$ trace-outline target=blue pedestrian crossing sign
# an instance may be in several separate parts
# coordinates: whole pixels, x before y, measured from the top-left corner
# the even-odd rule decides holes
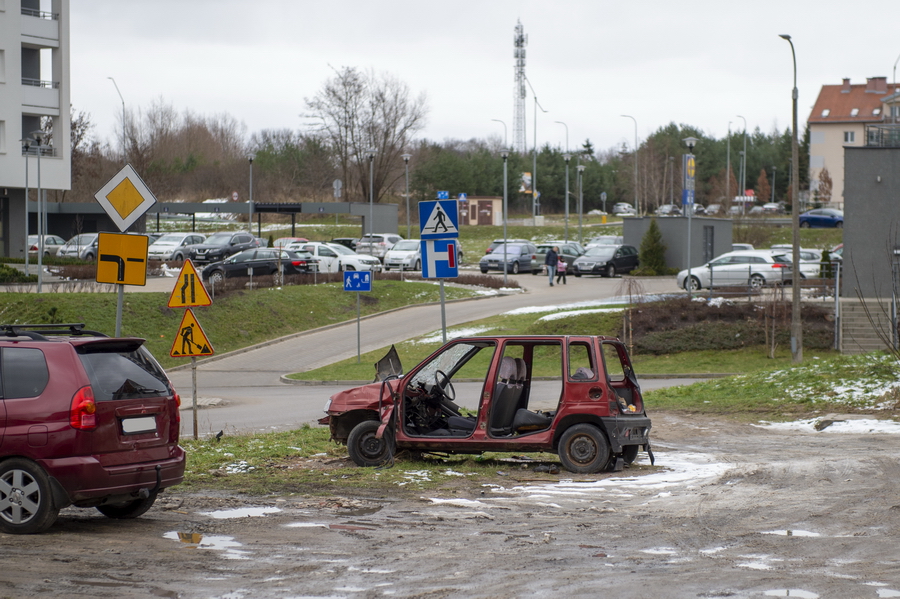
[[[442,239],[455,238],[459,237],[458,212],[456,200],[438,201],[429,201],[419,202],[420,239]]]
[[[449,199],[449,191],[438,191],[437,194],[437,199],[440,200],[445,200]]]
[[[363,292],[371,292],[372,288],[372,273],[368,271],[344,271],[343,275],[344,291]]]
[[[458,278],[458,250],[457,241],[452,239],[425,239],[420,241],[422,261],[422,278]]]

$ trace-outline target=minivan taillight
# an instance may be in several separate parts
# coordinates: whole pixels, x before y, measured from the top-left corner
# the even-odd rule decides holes
[[[70,425],[74,428],[80,430],[91,430],[96,428],[96,405],[93,392],[91,386],[85,386],[78,390],[72,399],[70,411]]]

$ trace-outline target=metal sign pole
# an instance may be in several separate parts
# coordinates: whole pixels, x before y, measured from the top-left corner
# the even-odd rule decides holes
[[[358,364],[361,363],[361,349],[360,316],[360,292],[357,292],[357,334],[358,356]]]
[[[115,328],[115,337],[121,337],[121,331],[124,296],[124,284],[117,284],[117,306]]]
[[[441,312],[442,334],[442,339],[443,343],[447,343],[446,317],[445,310],[445,300],[444,283],[444,279],[440,279],[440,294]]]
[[[198,415],[197,392],[197,380],[196,361],[196,357],[191,357],[192,381],[192,400],[193,422],[193,438],[198,440]]]

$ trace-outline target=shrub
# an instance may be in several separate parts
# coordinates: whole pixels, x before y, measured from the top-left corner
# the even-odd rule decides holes
[[[13,283],[26,283],[37,282],[37,275],[27,275],[23,272],[17,269],[4,264],[0,265],[0,283],[4,284]]]

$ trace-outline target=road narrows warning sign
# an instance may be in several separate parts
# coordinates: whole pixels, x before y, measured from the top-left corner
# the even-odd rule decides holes
[[[188,308],[186,309],[171,349],[170,356],[175,357],[194,357],[209,356],[215,353],[212,346],[195,317],[192,311]]]
[[[203,285],[201,277],[190,260],[185,260],[177,279],[167,305],[170,308],[186,307],[209,306],[212,304],[212,299]]]

